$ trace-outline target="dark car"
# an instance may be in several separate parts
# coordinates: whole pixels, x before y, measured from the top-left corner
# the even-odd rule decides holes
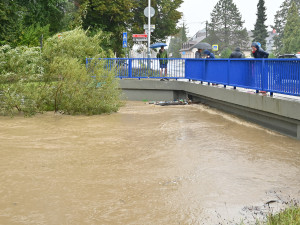
[[[300,53],[296,53],[298,54],[289,54],[279,55],[278,58],[300,58]]]

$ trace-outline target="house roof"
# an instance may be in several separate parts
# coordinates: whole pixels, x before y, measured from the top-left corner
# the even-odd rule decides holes
[[[193,49],[195,45],[199,43],[205,39],[206,37],[206,32],[204,28],[203,30],[199,30],[196,34],[185,43],[184,44],[183,42],[182,49],[178,50],[181,52],[185,51],[189,51]]]

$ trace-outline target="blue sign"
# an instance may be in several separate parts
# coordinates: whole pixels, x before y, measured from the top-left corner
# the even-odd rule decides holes
[[[218,45],[212,45],[212,50],[214,51],[218,51]]]
[[[127,48],[127,41],[123,41],[123,48]]]
[[[127,44],[127,32],[123,32],[123,48],[127,48],[128,47]]]
[[[127,32],[123,32],[123,41],[125,41],[126,40],[127,42]]]

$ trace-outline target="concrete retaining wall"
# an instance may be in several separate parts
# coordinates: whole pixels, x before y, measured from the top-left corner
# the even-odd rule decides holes
[[[180,81],[163,81],[146,79],[142,80],[126,79],[120,80],[120,85],[123,90],[124,94],[128,100],[166,101],[169,101],[177,99],[183,99],[188,97],[205,104],[240,117],[246,120],[256,123],[268,128],[282,133],[289,136],[300,139],[300,102],[296,101],[281,99],[238,91],[238,90],[227,89]]]

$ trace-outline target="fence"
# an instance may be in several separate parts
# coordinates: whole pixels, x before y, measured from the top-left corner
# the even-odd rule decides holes
[[[173,59],[169,58],[167,65],[167,77],[170,79],[186,79],[204,82],[214,83],[257,90],[291,95],[300,96],[300,59]],[[118,78],[164,78],[164,71],[160,70],[160,59],[137,58],[127,59],[129,58],[119,59],[113,58],[115,59],[104,59],[105,68],[110,70],[114,69]],[[87,66],[91,59],[87,59]]]
[[[109,70],[115,70],[116,76],[120,78],[162,78],[167,77],[171,79],[180,79],[185,78],[185,59],[170,59],[160,60],[156,58],[149,58],[151,59],[145,58],[109,58],[105,59],[99,59],[104,62],[104,67]],[[164,68],[162,72],[160,68],[160,63],[165,63],[167,68],[166,69],[166,75]],[[88,58],[86,60],[86,64],[90,63],[92,59]]]

